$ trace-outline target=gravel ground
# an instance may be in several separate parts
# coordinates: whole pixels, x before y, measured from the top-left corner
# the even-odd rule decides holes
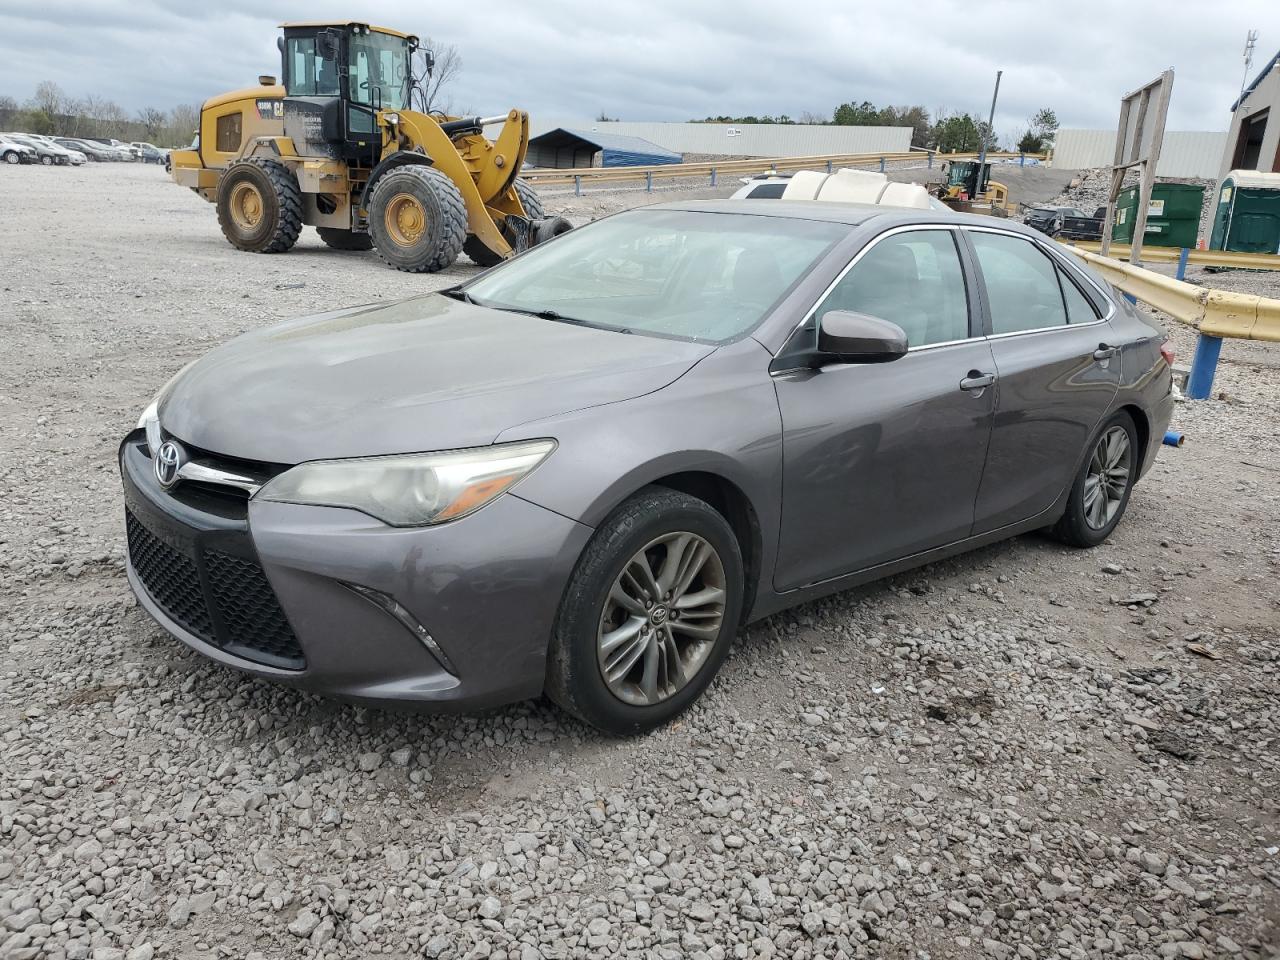
[[[645,738],[607,742],[538,701],[472,717],[436,717],[363,710],[260,682],[207,662],[164,635],[132,601],[125,581],[115,446],[154,391],[182,364],[238,332],[321,307],[402,297],[470,275],[469,264],[429,278],[394,273],[370,255],[328,252],[310,232],[288,256],[238,254],[221,239],[210,206],[168,183],[155,167],[93,164],[78,170],[2,170],[0,461],[0,956],[11,958],[424,957],[907,958],[1280,957],[1280,453],[1280,347],[1228,343],[1217,385],[1226,399],[1178,407],[1187,446],[1164,451],[1110,544],[1086,553],[1031,535],[777,616],[746,629],[709,694],[681,720]],[[590,202],[625,207],[638,198],[623,194]],[[1255,284],[1256,275],[1232,274],[1218,283]],[[1191,340],[1180,328],[1173,335],[1184,358]]]

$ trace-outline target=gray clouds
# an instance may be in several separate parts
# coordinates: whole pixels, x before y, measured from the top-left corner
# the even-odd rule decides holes
[[[772,0],[590,4],[553,0],[469,4],[381,3],[374,12],[338,1],[281,3],[267,16],[260,4],[236,0],[210,5],[151,2],[0,2],[0,92],[24,101],[41,79],[52,79],[75,97],[93,93],[115,100],[131,112],[143,106],[167,107],[254,82],[258,74],[280,71],[275,42],[279,20],[357,16],[457,45],[465,65],[452,97],[457,107],[492,113],[517,105],[550,120],[588,119],[602,110],[627,120],[683,120],[714,114],[828,114],[842,101],[908,104],[985,114],[996,69],[1005,70],[996,127],[1003,139],[1016,135],[1037,107],[1053,106],[1065,127],[1113,127],[1121,95],[1172,65],[1177,72],[1169,128],[1223,130],[1240,82],[1242,41],[1247,27],[1261,30],[1255,73],[1280,46],[1280,4],[1249,0],[1225,0],[1211,5],[1189,0],[1051,3],[1032,0],[979,0],[969,3],[917,0],[871,5],[851,0],[788,4]]]

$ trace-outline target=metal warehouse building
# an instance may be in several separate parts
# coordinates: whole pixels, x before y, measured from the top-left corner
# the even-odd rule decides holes
[[[678,163],[683,159],[681,155],[641,138],[610,133],[600,133],[559,127],[530,139],[526,159],[532,166],[540,168],[576,168],[599,166],[605,167]]]

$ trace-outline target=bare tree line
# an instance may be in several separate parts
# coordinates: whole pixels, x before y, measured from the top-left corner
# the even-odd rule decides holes
[[[0,94],[0,129],[67,137],[109,137],[125,141],[144,140],[162,146],[182,146],[190,142],[199,118],[199,106],[182,104],[165,111],[154,107],[141,108],[133,116],[112,100],[93,93],[78,98],[67,94],[56,83],[46,80],[38,84],[32,97],[20,104],[13,96]]]

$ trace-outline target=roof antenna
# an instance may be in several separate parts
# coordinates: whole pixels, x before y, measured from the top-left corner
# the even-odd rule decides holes
[[[1257,29],[1252,29],[1247,32],[1243,55],[1244,67],[1239,98],[1236,105],[1240,106],[1245,96],[1245,91],[1253,58],[1253,54],[1259,34]]]

